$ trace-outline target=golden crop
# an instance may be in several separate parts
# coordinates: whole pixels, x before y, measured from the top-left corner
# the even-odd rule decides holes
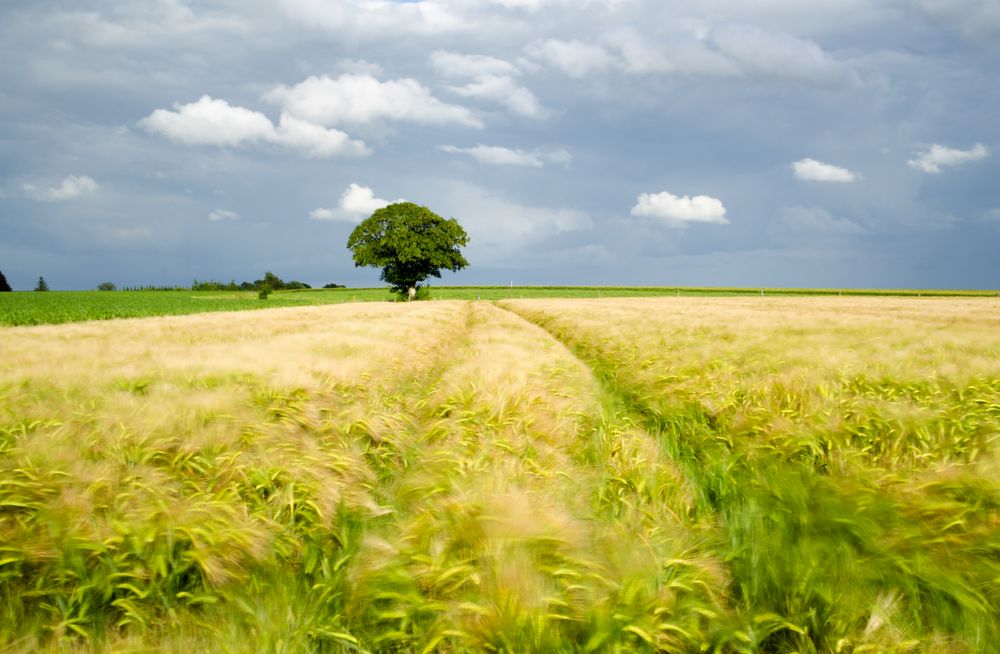
[[[342,651],[991,652],[1000,640],[1000,305],[990,298],[682,298],[353,304],[3,329],[0,333],[0,649],[7,651]]]

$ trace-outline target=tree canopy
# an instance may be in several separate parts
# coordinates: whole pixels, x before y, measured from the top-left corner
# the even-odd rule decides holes
[[[0,292],[12,292],[12,289],[2,271],[0,271]]]
[[[468,244],[469,236],[454,218],[444,219],[425,207],[408,202],[399,202],[379,209],[355,228],[348,239],[347,246],[353,253],[353,259],[357,267],[369,266],[382,268],[381,279],[389,283],[394,291],[402,295],[411,288],[415,289],[430,276],[441,278],[441,270],[459,271],[469,265],[459,248]]]

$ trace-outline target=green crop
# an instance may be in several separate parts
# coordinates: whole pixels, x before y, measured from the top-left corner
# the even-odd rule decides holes
[[[499,302],[372,302],[348,288],[346,304],[5,330],[0,345],[0,651],[452,652],[921,652],[987,654],[1000,640],[1000,337],[993,299],[676,297],[506,300]],[[273,293],[264,305],[307,292]]]

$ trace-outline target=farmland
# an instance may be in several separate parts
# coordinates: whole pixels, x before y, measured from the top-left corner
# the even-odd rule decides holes
[[[925,652],[986,654],[1000,642],[1000,302],[996,298],[804,297],[623,297],[535,298],[498,287],[474,291],[486,301],[448,300],[403,304],[344,300],[341,304],[0,329],[0,649],[6,651],[264,651]]]
[[[390,301],[394,298],[387,288],[285,290],[273,293],[265,300],[260,300],[256,291],[120,291],[114,292],[80,291],[0,293],[0,326],[57,324],[80,321],[199,313],[332,304],[355,302]],[[999,297],[1000,292],[989,290],[889,290],[853,289],[766,289],[744,288],[534,286],[434,286],[429,289],[431,300],[495,300],[532,298],[679,297],[768,295],[775,296],[825,295],[968,297]]]

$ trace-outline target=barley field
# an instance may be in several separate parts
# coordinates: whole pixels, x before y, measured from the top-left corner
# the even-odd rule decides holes
[[[894,652],[987,653],[1000,650],[1000,305],[996,298],[772,297],[663,297],[361,303],[0,328],[0,651],[11,652]]]

